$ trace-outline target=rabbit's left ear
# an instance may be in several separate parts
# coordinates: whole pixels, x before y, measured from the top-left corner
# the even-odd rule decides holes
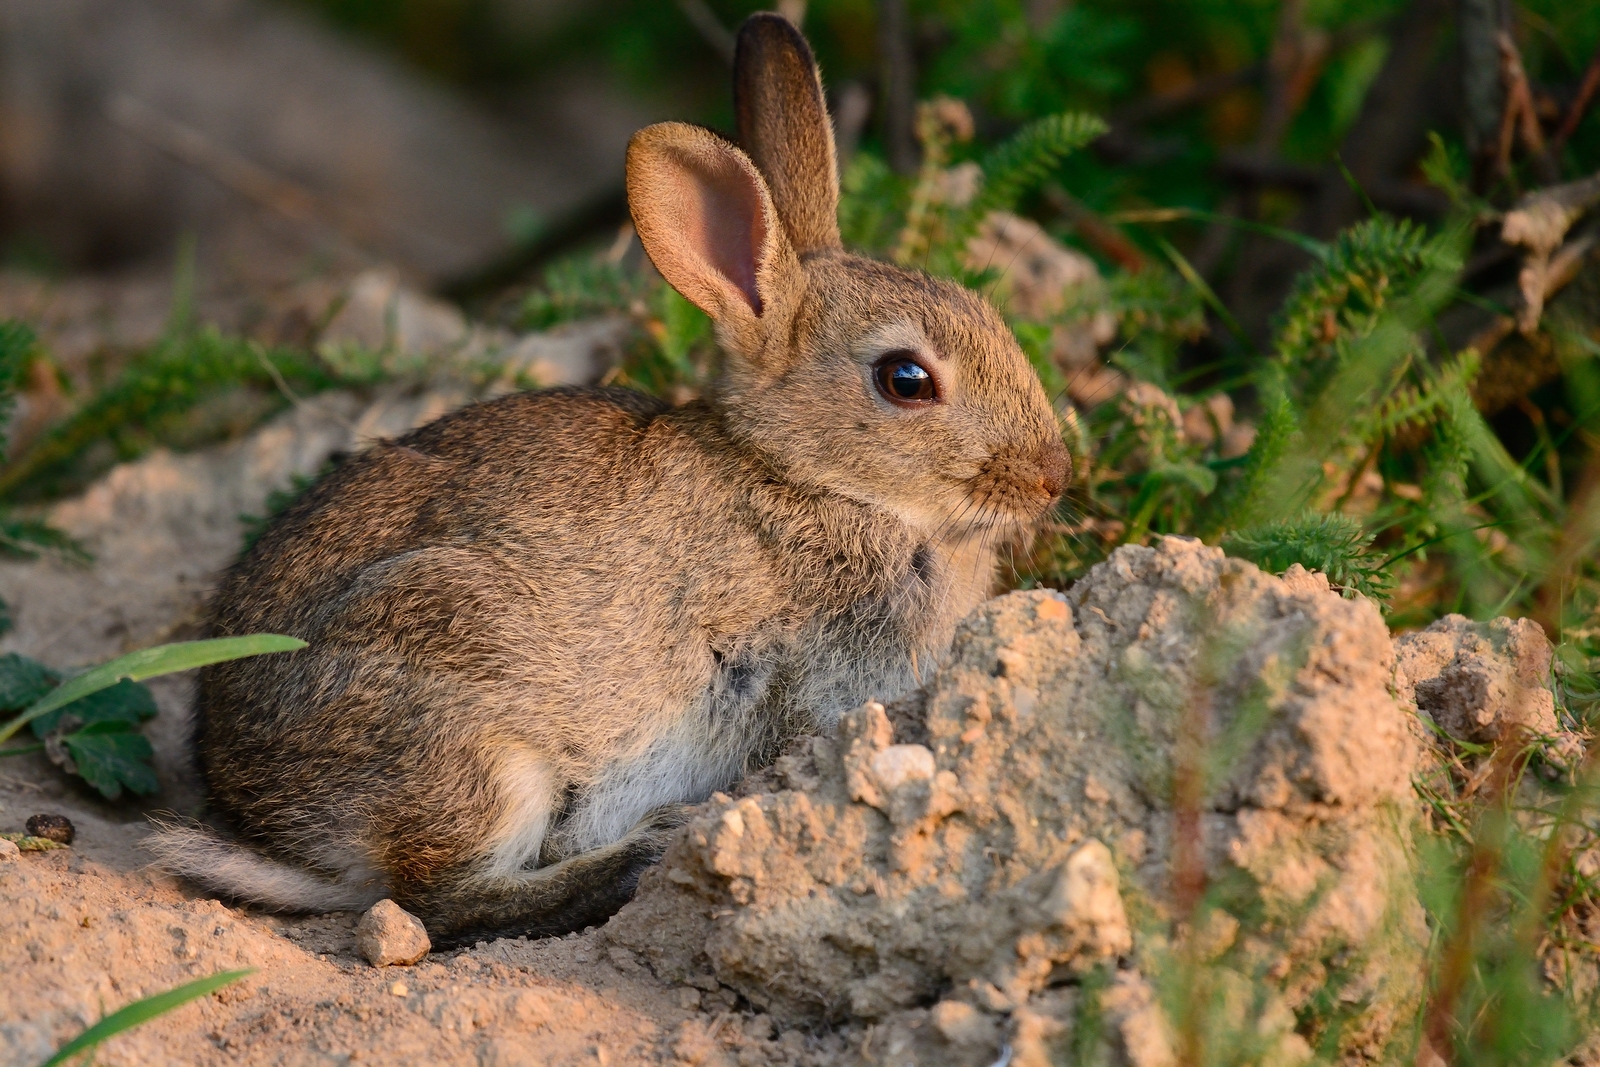
[[[751,15],[739,29],[735,58],[734,91],[739,142],[766,180],[775,208],[797,254],[841,247],[838,220],[839,185],[834,137],[823,94],[819,72],[808,43],[798,29],[781,15],[767,12]]]
[[[668,121],[640,130],[630,142],[627,157],[627,197],[641,244],[666,281],[718,323],[720,340],[746,356],[761,351],[772,336],[781,336],[803,283],[798,262],[777,218],[767,187],[751,160],[736,147],[707,129]]]

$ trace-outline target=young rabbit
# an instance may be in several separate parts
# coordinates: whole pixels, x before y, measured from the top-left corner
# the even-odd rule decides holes
[[[740,148],[704,128],[668,122],[639,131],[628,148],[627,195],[642,245],[667,281],[712,317],[725,360],[707,398],[678,407],[623,389],[553,389],[477,404],[347,460],[295,503],[224,578],[210,613],[211,634],[292,633],[310,642],[305,651],[208,667],[199,678],[197,755],[212,807],[237,844],[198,828],[168,827],[153,842],[165,866],[232,897],[292,911],[358,908],[389,894],[447,945],[498,933],[550,935],[603,920],[622,905],[689,805],[732,783],[798,732],[829,729],[846,708],[908,690],[946,654],[956,622],[990,593],[996,545],[1041,518],[1062,491],[1070,466],[1048,398],[1000,316],[978,296],[955,285],[852,255],[841,249],[834,144],[817,71],[804,38],[778,15],[755,15],[741,28],[735,71]]]

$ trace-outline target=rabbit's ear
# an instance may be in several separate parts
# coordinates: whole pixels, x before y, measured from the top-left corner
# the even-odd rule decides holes
[[[760,343],[751,331],[771,325],[763,317],[775,305],[787,307],[799,273],[799,265],[778,221],[767,186],[749,158],[735,146],[705,128],[668,121],[640,130],[629,143],[626,171],[628,201],[641,243],[658,270],[673,287],[743,342]]]
[[[739,29],[735,59],[734,93],[739,140],[768,183],[777,212],[797,253],[841,247],[838,220],[839,185],[834,137],[815,60],[803,34],[783,16],[771,12],[752,14]]]

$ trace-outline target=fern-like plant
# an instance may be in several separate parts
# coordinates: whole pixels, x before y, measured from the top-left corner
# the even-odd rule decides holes
[[[1249,560],[1272,574],[1282,574],[1295,564],[1326,575],[1331,586],[1349,595],[1358,593],[1380,602],[1387,599],[1393,584],[1385,569],[1386,560],[1371,550],[1375,536],[1351,516],[1336,513],[1310,513],[1227,534],[1222,540],[1222,546],[1229,554]]]

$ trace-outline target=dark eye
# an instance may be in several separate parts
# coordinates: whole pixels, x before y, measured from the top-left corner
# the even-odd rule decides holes
[[[926,368],[908,353],[896,352],[883,357],[876,365],[874,372],[876,384],[881,394],[891,402],[902,405],[914,405],[933,402],[938,399],[934,377]]]

